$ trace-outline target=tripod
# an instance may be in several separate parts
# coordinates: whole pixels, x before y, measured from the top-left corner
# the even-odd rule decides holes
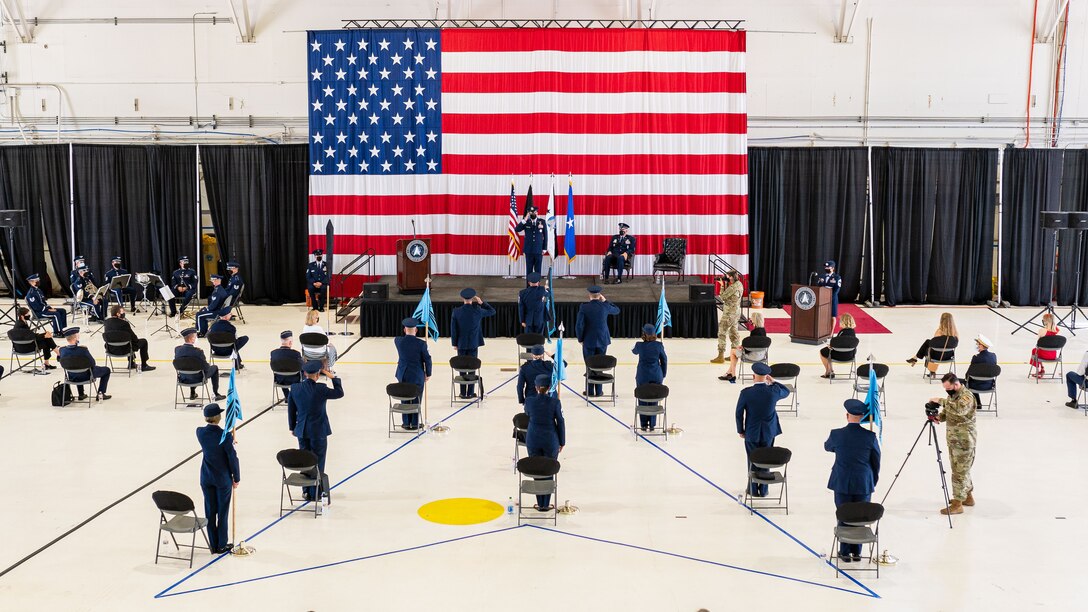
[[[1058,325],[1062,325],[1063,319],[1056,314],[1055,309],[1056,302],[1055,298],[1057,262],[1059,247],[1058,229],[1052,229],[1054,236],[1054,247],[1052,257],[1052,264],[1050,268],[1050,285],[1047,304],[1029,319],[1020,324],[1011,334],[1014,334],[1030,325],[1037,325],[1034,320],[1046,314],[1051,314],[1055,319],[1059,321]],[[994,311],[998,315],[1007,320],[1012,320]],[[1075,335],[1071,328],[1070,333]]]
[[[16,289],[17,277],[17,270],[15,262],[14,240],[13,235],[16,227],[10,226],[5,226],[7,233],[7,239],[9,262],[10,279],[9,288],[11,292],[12,300],[12,305],[0,308],[0,323],[9,323],[14,326],[16,320],[16,315],[20,307],[18,300]]]
[[[1081,289],[1081,279],[1083,264],[1083,239],[1084,231],[1077,231],[1077,254],[1076,259],[1077,269],[1075,277],[1073,303],[1069,314],[1064,318],[1059,320],[1058,324],[1068,329],[1072,333],[1077,327],[1076,321],[1078,312],[1083,317],[1088,318],[1088,317],[1079,305],[1079,300]],[[1070,319],[1068,324],[1065,323],[1065,318]]]
[[[922,436],[928,432],[928,444],[935,448],[937,463],[939,469],[941,484],[947,511],[951,501],[942,460],[942,453],[939,440],[933,420],[927,418],[915,440],[895,476],[884,497],[881,501],[882,506],[890,494]],[[953,527],[952,523],[951,514],[947,514],[950,529]]]

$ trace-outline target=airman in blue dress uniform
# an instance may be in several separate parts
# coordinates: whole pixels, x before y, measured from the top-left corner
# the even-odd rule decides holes
[[[297,350],[293,349],[293,333],[290,329],[281,332],[280,336],[281,340],[281,346],[275,349],[270,352],[270,363],[278,361],[290,361],[298,364],[301,373],[301,368],[304,363],[301,353]],[[274,375],[274,381],[276,384],[285,385],[293,384],[301,381],[298,376],[286,376]],[[289,394],[289,389],[281,389],[286,399]]]
[[[242,348],[248,343],[249,337],[237,335],[237,329],[230,321],[232,316],[229,311],[215,320],[208,329],[208,332],[235,334],[235,343],[233,349],[212,349],[214,354],[219,357],[229,357],[234,353],[234,364],[236,368],[240,370],[244,368],[240,354]]]
[[[529,205],[526,216],[515,226],[515,231],[524,233],[524,243],[523,250],[526,262],[526,276],[533,273],[540,274],[542,265],[543,249],[547,240],[547,225],[545,220],[537,216],[537,208]]]
[[[96,277],[86,264],[85,257],[82,255],[77,255],[73,260],[73,267],[70,273],[70,285],[75,284],[76,278],[80,275],[79,272],[80,265],[88,269],[87,270],[83,277],[85,281],[89,281],[95,285],[99,284]]]
[[[325,309],[327,290],[328,292],[329,273],[327,263],[323,261],[323,249],[315,249],[312,253],[314,257],[314,261],[309,263],[306,270],[306,280],[310,299],[311,307],[322,313]]]
[[[219,424],[223,410],[218,404],[211,403],[204,406],[203,413],[207,425],[196,429],[196,436],[201,447],[203,455],[200,471],[200,484],[204,498],[208,538],[211,552],[217,554],[229,553],[233,546],[228,540],[228,524],[229,508],[233,489],[237,487],[240,481],[240,468],[232,433],[227,432],[224,440],[223,431]]]
[[[451,343],[456,348],[458,356],[466,356],[477,357],[479,347],[485,344],[482,329],[482,319],[496,314],[496,309],[481,299],[473,288],[466,288],[459,292],[464,304],[456,308],[452,311],[451,334]],[[465,399],[477,397],[473,386],[460,385],[460,398]]]
[[[629,225],[625,223],[619,223],[619,233],[611,237],[607,251],[604,257],[602,275],[604,280],[607,284],[611,268],[615,270],[616,277],[615,284],[622,283],[622,276],[627,261],[635,255],[636,245],[636,239],[628,235]]]
[[[667,357],[663,343],[657,340],[656,327],[652,324],[645,324],[642,329],[642,336],[641,341],[636,343],[631,352],[639,357],[636,371],[636,386],[651,383],[662,384],[667,372]],[[656,426],[656,416],[639,415],[641,431],[653,431]]]
[[[36,317],[50,321],[53,328],[53,334],[60,334],[67,325],[67,310],[54,308],[49,306],[42,291],[39,288],[40,277],[38,273],[34,273],[25,278],[30,286],[27,292],[26,297],[27,305],[34,313]]]
[[[789,395],[790,391],[782,384],[774,381],[770,376],[770,367],[764,363],[758,362],[752,365],[754,384],[742,390],[739,395],[735,414],[737,431],[745,443],[746,454],[750,454],[753,449],[773,446],[775,437],[782,433],[776,409],[777,402]],[[753,484],[750,493],[756,497],[766,497],[768,489],[767,485],[759,485]],[[766,471],[755,467],[752,471]]]
[[[181,300],[180,312],[183,314],[187,306],[195,296],[197,278],[195,270],[188,267],[190,262],[188,256],[181,256],[178,260],[179,268],[174,271],[171,276],[171,289],[176,297],[169,301],[169,317],[178,316],[177,300]]]
[[[123,306],[123,296],[128,295],[130,303],[130,310],[137,313],[136,306],[136,299],[140,292],[135,286],[134,280],[130,278],[129,285],[122,289],[115,289],[111,291],[118,304]],[[122,258],[119,256],[113,256],[111,263],[111,268],[104,273],[104,281],[108,286],[115,277],[123,275],[130,275],[129,271],[122,267]]]
[[[405,336],[395,338],[394,342],[398,355],[398,361],[395,376],[398,382],[415,384],[420,388],[422,397],[423,388],[432,374],[432,360],[427,347],[425,339],[416,337],[416,332],[420,322],[414,318],[410,317],[402,320]],[[402,414],[402,427],[407,430],[415,430],[419,428],[419,414]]]
[[[595,285],[586,288],[590,295],[588,302],[581,305],[578,311],[576,325],[576,337],[581,344],[584,358],[594,355],[604,355],[611,341],[607,320],[609,315],[618,315],[620,311],[619,307],[608,301],[601,293],[601,287]],[[589,385],[589,397],[599,397],[602,393],[601,385]]]
[[[187,357],[197,359],[200,363],[200,367],[203,373],[203,379],[210,382],[214,398],[217,402],[226,398],[219,391],[219,371],[218,366],[208,362],[203,350],[195,345],[198,329],[190,327],[182,330],[180,334],[184,342],[174,349],[174,358]],[[177,374],[178,380],[184,383],[196,383],[201,381],[201,374],[185,375]],[[191,388],[190,393],[190,399],[197,399],[196,388]]]
[[[231,305],[235,305],[238,301],[244,285],[244,281],[239,272],[240,267],[238,263],[234,261],[228,261],[226,265],[230,276],[227,283],[227,289],[229,294],[232,298]]]
[[[566,444],[565,433],[565,423],[559,399],[546,393],[551,383],[551,374],[541,374],[536,377],[534,382],[537,394],[526,399],[524,410],[529,417],[529,423],[525,438],[527,456],[542,456],[556,459]],[[551,495],[538,495],[536,509],[545,510],[549,508]]]
[[[526,278],[529,286],[518,293],[518,312],[521,329],[519,333],[547,334],[547,290],[540,285],[541,277],[539,273],[529,273]]]
[[[99,296],[97,299],[89,290],[88,281],[90,272],[86,265],[81,263],[74,271],[75,276],[70,287],[74,300],[82,291],[83,293],[78,300],[89,308],[92,314],[91,321],[100,321],[105,319],[106,305]]]
[[[85,382],[90,382],[92,372],[98,383],[98,394],[96,400],[107,400],[112,397],[106,393],[111,372],[110,368],[96,365],[93,357],[87,348],[78,344],[80,327],[70,327],[63,330],[63,334],[68,344],[59,349],[59,358],[63,360],[70,357],[84,357],[89,359],[91,363],[91,373],[68,374],[67,378],[74,383]],[[85,399],[84,385],[77,384],[78,399]]]
[[[519,369],[516,391],[517,389],[518,404],[524,404],[527,398],[536,395],[535,381],[538,376],[543,375],[551,376],[554,366],[552,362],[542,360],[546,349],[541,345],[534,345],[527,350],[531,357]]]
[[[230,311],[230,306],[224,306],[229,295],[227,288],[222,285],[222,276],[217,274],[211,274],[211,278],[213,286],[213,290],[208,300],[208,304],[203,308],[199,310],[195,317],[199,335],[199,337],[204,337],[211,322],[215,319],[222,316]]]
[[[818,277],[816,285],[830,287],[832,291],[831,313],[832,319],[832,329],[834,329],[838,315],[839,294],[842,283],[841,277],[837,272],[835,260],[830,260],[824,261],[824,273]]]
[[[880,450],[875,433],[861,426],[860,422],[868,409],[868,405],[858,399],[848,399],[843,403],[847,413],[847,426],[832,430],[824,445],[825,451],[835,453],[835,459],[827,487],[834,492],[835,507],[850,502],[869,502],[878,480],[880,467]],[[861,545],[856,545],[840,543],[839,556],[844,561],[860,561]]]
[[[289,428],[298,440],[299,449],[312,451],[317,455],[319,472],[324,475],[327,450],[327,438],[332,432],[328,417],[326,402],[331,399],[341,399],[344,395],[341,380],[332,372],[323,369],[322,361],[309,361],[302,367],[306,379],[291,386],[288,398],[288,414]],[[314,487],[305,487],[304,497],[311,501],[318,497]],[[317,382],[322,373],[331,379],[333,386],[331,390],[327,385]]]

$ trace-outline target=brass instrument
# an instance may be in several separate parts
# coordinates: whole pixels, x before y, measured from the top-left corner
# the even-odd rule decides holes
[[[83,295],[93,300],[98,292],[98,288],[90,279],[84,280]]]

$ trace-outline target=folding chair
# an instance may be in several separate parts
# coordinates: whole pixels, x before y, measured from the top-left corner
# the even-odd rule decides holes
[[[956,373],[955,354],[955,350],[958,346],[958,339],[950,336],[942,336],[933,338],[930,343],[924,363],[923,374],[923,378],[928,378],[928,382],[931,383],[940,376],[935,372],[931,377],[928,367],[931,363],[939,366],[945,364],[950,366],[949,373]]]
[[[293,512],[298,504],[306,500],[302,496],[298,501],[294,499],[291,487],[315,487],[317,494],[313,502],[314,519],[321,515],[321,506],[320,499],[323,494],[329,495],[331,500],[331,492],[327,491],[323,485],[323,478],[318,467],[318,456],[310,450],[292,449],[286,449],[278,452],[276,458],[281,467],[281,483],[280,516],[287,512]],[[283,501],[285,491],[290,502],[290,506],[284,508]]]
[[[1033,352],[1033,357],[1042,367],[1042,364],[1056,364],[1056,367],[1051,369],[1050,374],[1039,377],[1035,377],[1037,383],[1044,378],[1050,380],[1064,380],[1064,373],[1063,350],[1068,338],[1058,335],[1038,337],[1036,348]],[[1042,351],[1052,352],[1056,352],[1055,358],[1051,359],[1041,357]],[[1032,370],[1028,372],[1030,377],[1034,374],[1034,366],[1031,366]]]
[[[523,520],[551,520],[554,526],[557,522],[557,504],[552,504],[551,509],[543,511],[527,511],[523,496],[528,494],[531,498],[540,495],[551,495],[553,501],[557,501],[557,476],[561,466],[557,460],[540,456],[522,458],[517,462],[516,467],[519,477],[519,495],[518,522],[520,526]]]
[[[484,398],[484,386],[481,371],[482,363],[479,358],[468,356],[452,356],[449,361],[451,369],[451,393],[450,406],[454,405],[457,399],[463,402],[475,401],[475,398],[460,398],[454,395],[458,387],[463,386],[470,387],[472,393],[477,394],[480,404]]]
[[[127,334],[121,331],[110,331],[103,333],[103,338],[105,345],[105,355],[106,365],[114,373],[126,373],[129,378],[134,368],[129,367],[129,363],[135,363],[135,351],[133,350],[130,338]],[[123,359],[123,365],[122,369],[118,369],[115,365],[116,359]]]
[[[195,552],[196,532],[201,533],[209,550],[210,544],[205,530],[208,520],[197,516],[193,500],[188,496],[178,492],[158,490],[152,493],[152,499],[160,513],[160,520],[158,532],[156,537],[157,541],[155,563],[161,558],[181,560],[188,560],[192,569]],[[160,536],[162,532],[168,533],[179,553],[181,547],[190,547],[190,554],[188,558],[177,556],[170,556],[160,553],[161,540]],[[178,544],[175,534],[188,534],[192,536],[191,543],[186,545]]]
[[[850,364],[849,370],[845,378],[840,380],[856,380],[856,353],[860,340],[855,336],[836,336],[831,339],[828,348],[829,350],[828,359],[831,370],[831,375],[828,379],[829,384],[836,379],[835,364],[842,364],[846,363]]]
[[[315,332],[309,332],[299,335],[300,349],[305,362],[312,361],[322,361],[324,366],[329,368],[328,357],[328,349],[329,339],[327,335]]]
[[[33,374],[43,374],[47,371],[38,368],[38,364],[43,363],[41,352],[37,345],[37,339],[35,333],[29,329],[19,329],[13,328],[7,332],[12,345],[12,350],[9,362],[9,372],[21,370],[28,365],[33,367],[28,373]],[[17,368],[13,369],[14,365],[18,364]]]
[[[745,373],[745,365],[760,362],[765,364],[769,364],[769,348],[772,343],[771,338],[760,336],[749,336],[742,339],[741,346],[741,351],[738,357],[739,365],[739,369],[737,378],[743,384],[745,379],[753,380],[754,376],[750,373]]]
[[[520,459],[520,449],[524,449],[526,444],[526,436],[529,423],[529,416],[523,412],[516,413],[512,419],[513,427],[514,448],[513,459],[514,471],[517,472],[517,463]]]
[[[796,415],[799,414],[799,403],[798,383],[800,368],[798,365],[791,363],[778,363],[770,365],[771,371],[770,375],[774,380],[786,386],[790,393],[788,397],[789,402],[784,409],[782,403],[777,404],[776,411],[780,414],[784,412],[791,412]]]
[[[884,512],[883,506],[877,503],[869,502],[848,502],[840,505],[836,510],[836,517],[840,524],[834,528],[834,538],[831,552],[836,570],[836,577],[841,573],[860,571],[873,571],[879,579],[879,563],[876,557],[876,553],[879,549],[879,522]],[[840,559],[837,552],[839,543],[864,545],[869,544],[868,562],[872,566],[867,568],[845,569],[840,566]]]
[[[85,386],[89,387],[85,400],[89,409],[93,397],[97,402],[98,388],[97,379],[94,374],[93,367],[93,360],[87,356],[78,355],[76,356],[62,357],[58,359],[60,365],[64,374],[64,383],[68,385]],[[87,380],[75,380],[72,376],[81,376],[86,374]],[[73,403],[78,402],[77,396],[73,393]]]
[[[754,448],[749,455],[748,485],[745,490],[743,503],[749,507],[750,513],[754,514],[755,510],[784,509],[788,516],[788,493],[787,470],[792,454],[791,450],[781,447]],[[752,485],[780,485],[777,497],[770,496],[756,497],[752,495]],[[757,500],[774,502],[774,505],[766,505],[754,506]],[[781,468],[781,472],[773,471]]]
[[[978,397],[977,412],[991,412],[998,416],[997,379],[1001,372],[1001,366],[994,364],[973,364],[967,370],[965,380],[967,389]],[[993,382],[992,388],[987,390],[975,389],[974,384]],[[987,401],[983,404],[982,397],[986,396]]]
[[[518,361],[519,367],[525,362],[531,359],[532,355],[527,350],[532,346],[545,344],[546,340],[545,336],[541,334],[531,333],[522,333],[515,337],[518,350]]]
[[[193,357],[179,357],[172,360],[173,367],[176,371],[175,410],[179,406],[200,406],[206,404],[211,397],[206,376],[200,359]],[[184,390],[194,390],[198,388],[202,389],[198,400],[189,400]],[[199,380],[192,382],[185,382],[181,381],[181,376],[198,376]]]
[[[230,306],[241,324],[247,324],[241,307],[242,305],[242,297],[244,294],[246,285],[243,283],[239,289],[239,292],[233,304]]]
[[[867,395],[869,391],[870,373],[870,366],[867,362],[857,367],[852,396],[855,399]],[[890,370],[888,365],[880,363],[874,363],[872,368],[876,374],[878,387],[877,390],[881,413],[886,414],[887,401],[886,397],[885,380]]]
[[[302,378],[301,367],[296,361],[288,359],[278,359],[270,362],[270,367],[273,373],[272,390],[272,401],[274,405],[284,401],[279,391],[284,390],[289,390],[292,384],[296,382],[301,382]],[[283,384],[276,382],[276,376],[284,378],[289,377],[294,377],[293,382]]]
[[[208,332],[205,337],[209,344],[209,351],[210,363],[215,364],[219,361],[226,360],[233,368],[233,355],[235,354],[236,340],[236,334],[231,332]],[[229,374],[229,367],[226,372],[221,369],[221,376]],[[226,352],[226,355],[221,353]]]
[[[591,398],[599,402],[609,402],[614,405],[616,401],[615,374],[617,359],[610,355],[590,355],[585,360],[586,371],[585,376],[585,394],[587,405],[591,400],[589,392],[591,386],[610,386],[610,394],[607,399],[602,399],[604,395]]]
[[[387,439],[393,433],[415,433],[424,427],[421,410],[422,406],[422,388],[412,383],[392,383],[386,386],[386,391],[389,398],[389,427],[387,433]],[[419,430],[406,430],[395,422],[395,415],[418,414],[420,419]]]
[[[636,401],[632,431],[636,438],[640,435],[645,436],[662,435],[668,440],[667,400],[669,395],[669,388],[662,384],[648,383],[636,386],[633,392]],[[641,431],[640,417],[661,417],[660,430],[655,429],[648,431]]]

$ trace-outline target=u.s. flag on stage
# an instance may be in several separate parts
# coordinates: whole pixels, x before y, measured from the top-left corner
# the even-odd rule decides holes
[[[536,29],[364,29],[309,32],[307,48],[310,167],[310,248],[323,247],[325,223],[332,218],[337,230],[338,255],[376,251],[376,274],[395,273],[395,241],[413,235],[412,219],[420,237],[431,238],[432,272],[459,274],[501,274],[507,272],[511,176],[519,193],[526,193],[532,173],[537,191],[550,188],[550,175],[572,176],[577,187],[577,258],[571,266],[574,274],[597,274],[610,237],[624,221],[639,241],[633,272],[648,275],[666,236],[687,238],[687,273],[706,273],[708,254],[722,255],[742,272],[747,272],[747,179],[744,32],[703,30]]]

